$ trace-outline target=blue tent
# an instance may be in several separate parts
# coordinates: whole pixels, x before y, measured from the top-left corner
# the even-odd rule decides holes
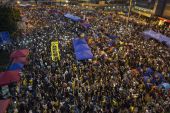
[[[13,65],[12,63],[8,70],[21,70],[23,68],[24,64],[20,63],[14,63]]]
[[[83,51],[90,50],[90,47],[86,44],[81,44],[76,46],[75,46],[74,50],[75,52],[79,52]]]
[[[10,42],[10,37],[9,32],[0,32],[0,44],[6,44]]]
[[[159,85],[160,88],[164,88],[166,90],[170,90],[170,84],[168,83],[163,83]]]
[[[76,58],[77,60],[81,60],[92,59],[93,57],[93,55],[91,51],[90,50],[86,50],[88,51],[78,52],[74,53],[76,54]]]
[[[81,20],[81,18],[77,16],[71,15],[73,14],[66,13],[64,16],[67,18],[71,19],[71,20],[76,22]]]

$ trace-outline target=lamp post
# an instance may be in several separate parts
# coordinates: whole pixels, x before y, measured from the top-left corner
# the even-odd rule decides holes
[[[128,25],[130,15],[132,3],[132,0],[129,0],[130,4],[129,2],[129,6],[128,17],[126,23]]]

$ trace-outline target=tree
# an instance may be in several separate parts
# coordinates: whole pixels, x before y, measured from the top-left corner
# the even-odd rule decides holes
[[[0,6],[0,31],[9,31],[11,33],[15,32],[17,29],[17,22],[21,19],[19,10],[15,9],[16,8],[8,7]]]

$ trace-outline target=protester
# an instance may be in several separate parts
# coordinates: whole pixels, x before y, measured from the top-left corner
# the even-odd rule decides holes
[[[170,54],[167,47],[163,44],[159,43],[154,40],[145,40],[141,33],[147,29],[157,29],[157,31],[163,31],[165,34],[169,32],[169,29],[160,29],[154,26],[140,24],[130,21],[128,25],[125,24],[126,20],[122,19],[119,15],[111,14],[107,14],[104,12],[95,10],[89,13],[84,11],[79,7],[74,7],[66,6],[68,7],[49,8],[22,8],[20,9],[28,20],[26,31],[22,31],[22,34],[17,37],[16,41],[14,41],[11,51],[23,48],[28,48],[31,52],[29,57],[30,63],[24,68],[19,88],[16,92],[17,96],[13,98],[17,105],[14,109],[14,113],[92,113],[128,113],[132,112],[137,113],[166,113],[170,112],[170,97],[166,91],[157,87],[157,85],[162,81],[170,83],[170,76],[168,75],[170,72]],[[73,52],[72,41],[75,38],[80,37],[83,32],[91,49],[94,56],[93,60],[81,61],[77,61]],[[85,21],[91,24],[93,26],[88,29],[82,27],[81,22],[73,22],[62,15],[68,11],[82,18],[85,14]],[[52,61],[50,51],[51,41],[55,41],[59,40],[59,47],[61,56],[61,60],[57,62]],[[149,66],[155,71],[151,75],[150,79],[144,82],[144,74]],[[112,39],[107,36],[111,34],[115,35],[119,38]],[[155,73],[159,72],[163,77],[162,79]]]

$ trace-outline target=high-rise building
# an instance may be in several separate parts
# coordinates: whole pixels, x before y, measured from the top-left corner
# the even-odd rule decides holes
[[[170,19],[170,0],[136,0],[133,2],[134,6],[132,9],[132,11],[141,15],[149,17],[153,16],[164,17]]]

